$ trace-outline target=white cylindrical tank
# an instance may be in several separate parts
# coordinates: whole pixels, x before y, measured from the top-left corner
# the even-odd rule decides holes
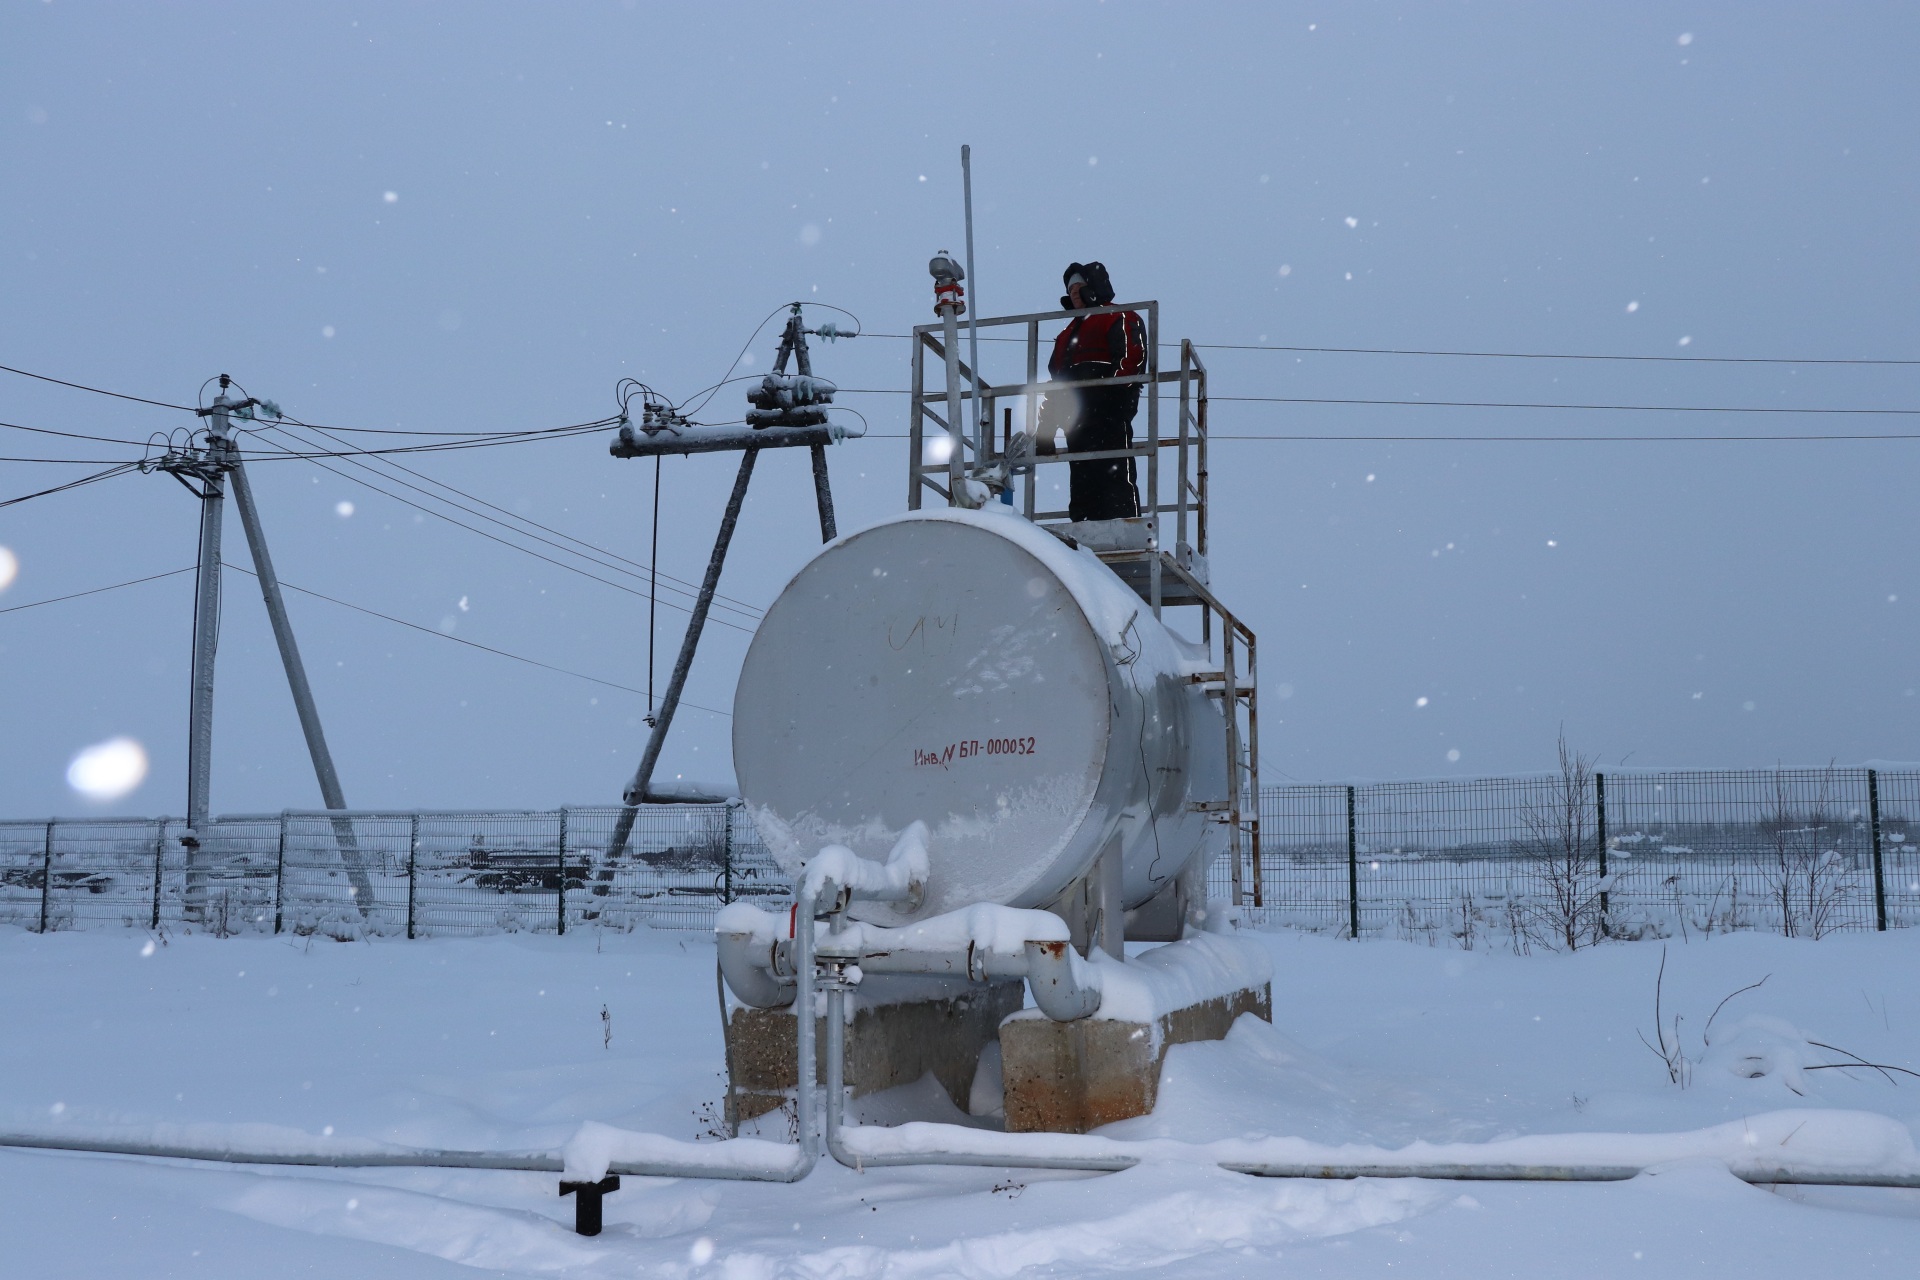
[[[893,924],[981,902],[1044,908],[1113,848],[1121,856],[1123,904],[1130,909],[1152,898],[1196,857],[1223,848],[1226,833],[1192,803],[1225,799],[1226,750],[1221,708],[1189,676],[1208,665],[1204,652],[1165,629],[1142,600],[1097,559],[1011,513],[941,510],[905,515],[839,539],[802,568],[768,610],[746,655],[735,699],[732,746],[740,790],[773,854],[790,870],[825,844],[843,844],[866,858],[883,859],[908,823],[924,820],[930,829],[931,879],[919,908],[864,903],[858,915]]]

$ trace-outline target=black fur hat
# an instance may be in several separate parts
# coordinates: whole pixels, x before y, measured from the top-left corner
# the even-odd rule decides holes
[[[1062,308],[1071,308],[1070,282],[1076,274],[1083,280],[1083,298],[1089,305],[1102,306],[1112,302],[1115,295],[1107,270],[1102,262],[1071,263],[1063,273],[1063,288],[1068,288],[1068,294],[1061,298]]]

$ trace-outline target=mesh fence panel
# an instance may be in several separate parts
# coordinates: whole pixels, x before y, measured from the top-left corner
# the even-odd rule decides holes
[[[1345,932],[1348,922],[1347,786],[1301,785],[1264,789],[1261,799],[1261,914],[1264,922],[1319,932]],[[1232,891],[1230,856],[1217,861],[1210,870],[1209,885],[1212,898],[1229,901]],[[1251,903],[1251,874],[1243,876],[1243,897]]]
[[[164,819],[158,842],[161,852],[157,915],[161,928],[195,928],[218,934],[272,932],[282,824],[277,816],[222,817],[211,823],[195,848],[182,843],[188,828],[182,819]]]
[[[1839,929],[1871,929],[1876,927],[1867,777],[1865,771],[1830,769],[1701,774],[1623,775],[1607,777],[1612,906],[1626,924],[1665,918],[1690,929],[1757,928],[1814,938]]]
[[[1529,777],[1340,786],[1312,785],[1272,787],[1262,794],[1259,904],[1246,897],[1248,915],[1261,922],[1346,934],[1356,915],[1361,933],[1471,943],[1480,934],[1504,934],[1563,948],[1611,937],[1657,936],[1729,929],[1761,929],[1806,937],[1877,927],[1870,787],[1878,790],[1887,926],[1920,924],[1920,852],[1913,847],[1920,816],[1920,772],[1830,768],[1732,771],[1569,773]],[[1225,897],[1232,871],[1223,863],[1212,870],[1213,892]]]
[[[1244,914],[1258,923],[1333,933],[1404,937],[1469,946],[1486,934],[1562,947],[1596,940],[1753,928],[1809,937],[1877,926],[1882,892],[1888,927],[1920,926],[1920,770],[1785,769],[1760,771],[1630,772],[1355,785],[1288,785],[1263,790],[1260,847],[1243,871]],[[695,804],[526,811],[307,813],[219,817],[190,849],[181,819],[76,819],[0,822],[0,924],[50,930],[150,926],[197,931],[416,937],[648,927],[705,930],[727,900],[787,897],[788,884],[741,806]],[[1233,868],[1222,858],[1208,872],[1213,897],[1230,898]],[[1872,816],[1877,792],[1881,873],[1876,883]]]
[[[1920,927],[1920,846],[1920,771],[1906,772],[1877,771],[1877,781],[1887,914],[1889,927]]]
[[[53,825],[46,821],[8,821],[0,824],[0,922],[32,929],[40,926],[44,901],[43,888],[46,882],[46,850]]]
[[[92,927],[149,927],[152,923],[152,907],[163,854],[161,823],[152,820],[123,819],[119,820],[71,820],[55,823],[49,861],[48,929],[72,929]]]

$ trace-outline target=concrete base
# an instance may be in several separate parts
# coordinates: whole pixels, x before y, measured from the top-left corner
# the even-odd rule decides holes
[[[1086,1133],[1099,1126],[1150,1112],[1155,1105],[1162,1063],[1169,1045],[1223,1038],[1237,1018],[1247,1012],[1271,1022],[1271,985],[1265,984],[1171,1011],[1150,1024],[1093,1018],[1072,1022],[1056,1022],[1029,1014],[1010,1018],[1000,1026],[1007,1131]]]
[[[1023,1006],[1025,985],[1019,980],[977,985],[875,975],[858,988],[846,1042],[846,1078],[853,1098],[911,1083],[931,1070],[959,1109],[966,1111],[981,1050],[995,1039],[1000,1022]],[[794,1008],[766,1010],[737,1007],[729,1016],[734,1122],[759,1116],[780,1106],[796,1087],[797,1023]],[[816,1018],[817,1078],[824,1081],[826,1035],[824,1017]]]

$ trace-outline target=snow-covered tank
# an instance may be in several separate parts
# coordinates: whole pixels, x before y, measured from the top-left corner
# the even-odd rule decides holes
[[[769,848],[789,871],[830,843],[882,861],[908,824],[923,819],[930,829],[931,875],[919,904],[861,903],[855,914],[895,925],[979,902],[1044,909],[1087,884],[1096,867],[1127,909],[1170,900],[1181,872],[1224,847],[1225,831],[1201,805],[1226,798],[1226,739],[1220,706],[1193,677],[1207,665],[1204,651],[1164,628],[1141,598],[1099,560],[994,503],[982,512],[952,509],[911,513],[840,538],[800,569],[766,613],[745,658],[734,704],[733,751],[739,787]]]

